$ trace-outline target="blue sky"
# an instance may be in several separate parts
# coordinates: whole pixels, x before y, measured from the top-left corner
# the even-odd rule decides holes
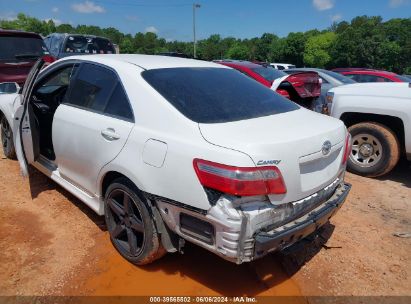
[[[212,34],[217,33],[224,37],[231,36],[238,38],[249,38],[259,36],[265,32],[274,33],[280,36],[286,36],[289,32],[303,31],[315,28],[320,29],[326,29],[333,21],[350,20],[357,15],[380,15],[386,20],[399,17],[406,18],[411,17],[411,0],[253,0],[196,0],[201,4],[201,8],[197,9],[197,35],[199,39],[205,38]],[[12,19],[20,12],[42,19],[52,18],[57,24],[62,23],[96,25],[103,27],[114,27],[125,33],[131,33],[151,31],[168,40],[180,40],[187,41],[192,39],[192,1],[188,0],[62,0],[0,0],[0,18]]]

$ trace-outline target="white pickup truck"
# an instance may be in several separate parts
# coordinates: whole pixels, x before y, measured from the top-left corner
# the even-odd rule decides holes
[[[331,111],[331,116],[341,119],[346,125],[352,136],[352,151],[347,164],[348,170],[357,174],[374,177],[384,175],[393,169],[403,154],[411,162],[411,83],[358,83],[334,88],[326,95]]]

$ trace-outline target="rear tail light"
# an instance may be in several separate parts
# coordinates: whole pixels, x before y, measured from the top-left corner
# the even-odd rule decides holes
[[[57,60],[52,56],[50,55],[44,55],[42,58],[44,61],[45,62],[48,64],[50,64],[54,62],[55,61]]]
[[[290,97],[289,93],[285,90],[281,89],[277,89],[276,92],[286,98],[290,99]]]
[[[348,131],[347,133],[344,150],[342,165],[346,165],[346,164],[351,153],[352,147],[352,140],[351,135]]]
[[[225,165],[204,160],[194,158],[193,165],[200,182],[203,186],[220,191],[224,193],[240,196],[267,195],[270,194],[282,194],[286,193],[286,188],[281,173],[278,168],[274,166],[254,167],[238,167]]]

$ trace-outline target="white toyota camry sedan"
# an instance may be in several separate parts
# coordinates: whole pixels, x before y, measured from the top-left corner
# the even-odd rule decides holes
[[[179,58],[139,55],[91,55],[67,57],[42,69],[43,62],[39,60],[31,72],[21,95],[1,96],[2,103],[10,103],[11,114],[2,114],[9,131],[8,143],[13,144],[23,172],[28,173],[28,165],[32,165],[80,199],[98,214],[104,215],[112,242],[121,255],[135,264],[148,264],[168,252],[181,251],[185,241],[195,243],[232,262],[239,263],[251,261],[276,250],[280,250],[316,231],[341,207],[351,187],[344,182],[345,167],[350,149],[350,137],[341,121],[302,108],[235,70],[215,63]],[[10,141],[11,128],[15,139]]]

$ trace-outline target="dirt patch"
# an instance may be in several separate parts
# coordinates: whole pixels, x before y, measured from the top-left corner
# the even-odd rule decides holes
[[[411,232],[411,169],[409,163],[403,162],[393,173],[381,179],[371,179],[349,174],[346,180],[354,185],[347,201],[340,212],[331,220],[332,226],[326,226],[319,236],[304,246],[295,247],[285,252],[283,261],[289,273],[295,279],[304,295],[390,295],[394,296],[405,295],[411,295],[411,238],[400,238],[393,235],[397,232]],[[316,251],[314,256],[307,262],[307,257],[312,255],[311,251]],[[326,230],[333,229],[332,233]]]
[[[85,211],[83,205],[39,172],[32,172],[29,179],[23,179],[20,175],[17,162],[4,159],[0,159],[1,184],[0,189],[0,295],[45,295],[58,293],[68,280],[82,267],[85,257],[89,255],[89,250],[95,246],[95,235],[102,232],[91,218],[96,217],[91,211]]]
[[[400,238],[392,235],[397,232],[411,232],[411,170],[408,163],[403,163],[388,177],[377,179],[369,179],[349,174],[346,180],[354,185],[347,201],[337,215],[315,235],[293,246],[284,252],[269,256],[255,262],[238,266],[228,262],[194,245],[186,245],[185,255],[168,255],[154,264],[139,268],[124,260],[114,249],[105,230],[103,218],[99,217],[70,194],[38,172],[33,170],[29,179],[24,179],[20,176],[17,162],[0,158],[0,295],[209,295],[245,295],[250,296],[273,295],[409,295],[411,283],[411,238]]]

